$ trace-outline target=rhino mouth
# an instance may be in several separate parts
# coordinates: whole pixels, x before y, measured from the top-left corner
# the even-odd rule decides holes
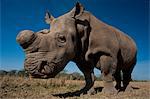
[[[31,77],[36,78],[52,78],[56,76],[61,70],[63,70],[67,62],[61,58],[62,59],[57,59],[57,61],[55,60],[51,60],[50,62],[50,60],[45,58],[37,59],[36,54],[35,56],[29,57],[25,59],[25,65],[24,63],[25,70],[27,70],[31,76]]]
[[[52,65],[50,66],[47,61],[42,61],[38,62],[40,64],[38,64],[34,67],[33,65],[29,65],[33,68],[28,68],[29,73],[30,73],[33,78],[50,78],[55,77],[54,72],[54,67],[56,66]]]

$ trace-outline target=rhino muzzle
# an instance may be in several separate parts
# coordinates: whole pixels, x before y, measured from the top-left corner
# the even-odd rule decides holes
[[[43,52],[37,52],[35,53],[26,54],[26,58],[24,64],[25,70],[26,70],[30,73],[33,78],[52,78],[56,76],[61,70],[63,70],[66,64],[67,63],[65,59],[59,58],[61,59],[58,59],[52,58],[56,55],[52,56],[49,56],[53,54],[50,52],[47,53]]]
[[[24,65],[26,70],[30,73],[33,78],[51,78],[55,76],[54,73],[54,68],[55,66],[51,64],[48,64],[50,63],[46,60],[40,60],[38,61],[34,62],[36,63],[28,63],[26,60]]]

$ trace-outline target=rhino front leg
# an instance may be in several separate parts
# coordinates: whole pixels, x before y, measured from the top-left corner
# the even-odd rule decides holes
[[[91,94],[89,95],[94,94],[95,94],[95,91],[93,87],[95,79],[94,81],[94,73],[92,72],[88,73],[88,71],[85,75],[84,73],[86,85],[85,86],[83,89],[80,90],[83,91],[83,94]]]
[[[117,91],[113,83],[114,79],[114,75],[116,70],[116,63],[113,59],[112,57],[108,56],[101,56],[100,59],[101,68],[102,76],[104,87],[102,91],[104,93],[112,94],[116,94],[117,92]]]
[[[95,79],[93,70],[95,69],[93,68],[88,68],[88,65],[87,67],[85,63],[83,67],[83,64],[80,63],[80,64],[81,65],[77,64],[78,68],[82,71],[85,77],[85,84],[86,82],[85,86],[79,91],[80,94],[84,93],[82,94],[95,94],[95,91],[93,87]]]

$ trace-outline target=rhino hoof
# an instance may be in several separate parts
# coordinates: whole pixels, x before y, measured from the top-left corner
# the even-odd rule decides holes
[[[133,89],[131,85],[128,85],[125,90],[125,92],[133,92]]]
[[[113,81],[109,82],[104,82],[104,87],[102,91],[104,93],[108,94],[112,94],[116,95],[118,92],[114,86],[113,83]]]
[[[91,88],[87,93],[88,95],[92,95],[96,94],[96,92],[94,88]]]
[[[118,92],[115,87],[111,87],[113,88],[103,88],[102,93],[112,95],[117,95]]]

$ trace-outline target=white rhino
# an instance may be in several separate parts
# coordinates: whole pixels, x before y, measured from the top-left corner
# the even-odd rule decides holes
[[[45,20],[50,25],[50,30],[45,30],[41,32],[35,33],[33,31],[27,30],[21,31],[19,35],[17,36],[17,40],[24,50],[26,54],[26,57],[24,65],[26,70],[28,70],[30,74],[34,77],[43,78],[48,78],[53,77],[63,70],[68,62],[71,61],[75,62],[80,70],[82,71],[85,77],[86,84],[84,88],[77,92],[77,94],[86,93],[91,89],[94,83],[94,71],[93,73],[94,68],[101,70],[102,76],[103,82],[104,80],[104,85],[103,92],[112,93],[116,92],[122,89],[121,85],[121,81],[123,82],[123,90],[126,90],[129,83],[131,79],[131,74],[134,67],[136,63],[137,50],[135,42],[130,37],[119,30],[101,21],[89,12],[84,10],[83,6],[78,2],[75,7],[69,12],[57,18],[52,17],[48,12],[46,13]],[[123,72],[123,80],[121,80],[121,71]],[[116,82],[116,86],[113,85],[113,80],[117,81]]]

